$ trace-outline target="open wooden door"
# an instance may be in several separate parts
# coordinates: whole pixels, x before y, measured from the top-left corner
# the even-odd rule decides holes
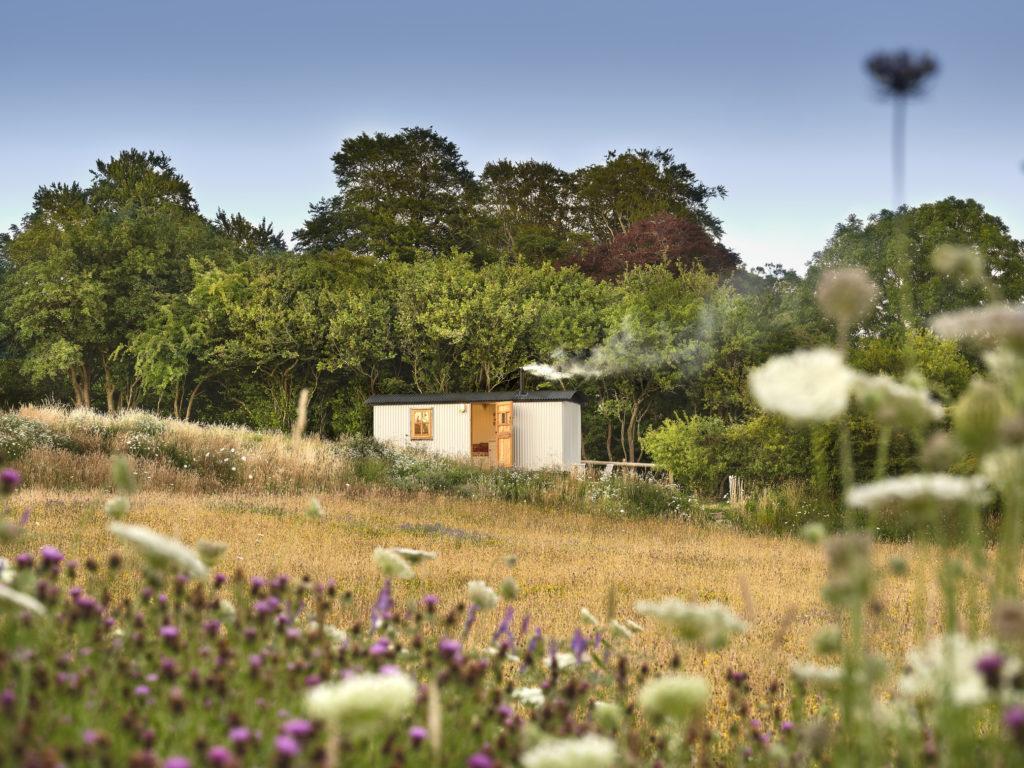
[[[495,403],[495,429],[496,451],[496,465],[503,467],[512,467],[514,458],[513,453],[513,439],[512,435],[513,423],[513,403],[509,401]]]

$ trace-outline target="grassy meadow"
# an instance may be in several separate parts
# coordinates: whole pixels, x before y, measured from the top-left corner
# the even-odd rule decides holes
[[[518,561],[512,572],[521,589],[520,604],[547,635],[567,640],[580,624],[580,607],[603,615],[610,589],[614,591],[621,616],[644,621],[631,610],[635,600],[671,595],[698,602],[719,601],[730,606],[750,623],[749,631],[721,651],[690,657],[686,665],[719,681],[728,669],[746,671],[756,689],[787,678],[792,659],[813,658],[812,637],[832,617],[819,595],[825,576],[825,557],[820,546],[791,537],[753,536],[722,525],[694,524],[678,519],[634,519],[582,512],[542,510],[530,505],[470,500],[433,495],[359,491],[318,495],[324,514],[319,520],[306,514],[311,496],[232,492],[209,494],[142,491],[132,498],[129,520],[192,544],[204,538],[228,544],[220,569],[244,568],[247,574],[309,574],[316,582],[332,578],[354,595],[350,612],[335,617],[340,626],[363,620],[381,582],[371,554],[376,546],[399,546],[435,551],[439,558],[419,566],[417,583],[396,587],[411,594],[436,593],[447,606],[465,600],[466,582],[479,578],[495,584],[509,572],[505,558],[514,554]],[[25,531],[16,547],[33,552],[48,543],[77,560],[105,557],[118,543],[106,530],[105,490],[57,490],[36,486],[13,495],[10,516],[29,515]],[[937,563],[921,546],[879,544],[874,555],[881,565],[894,556],[909,560],[912,572],[902,577],[889,576],[879,587],[880,604],[869,625],[872,645],[897,665],[906,650],[921,641],[924,614],[935,616],[938,594],[915,589],[914,570],[920,569],[923,581],[931,583]],[[641,654],[667,665],[675,647],[661,629],[651,626],[630,641]],[[487,644],[497,615],[476,626],[473,641]]]

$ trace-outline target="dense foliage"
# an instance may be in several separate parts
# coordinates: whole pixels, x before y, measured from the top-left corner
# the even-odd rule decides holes
[[[824,268],[862,263],[881,286],[880,301],[853,336],[851,360],[868,372],[921,370],[944,399],[955,397],[978,366],[978,358],[932,336],[921,318],[961,302],[978,300],[978,282],[961,287],[930,273],[926,260],[940,244],[976,246],[986,257],[986,280],[1011,300],[1021,296],[1021,243],[975,201],[954,199],[845,222],[810,264],[807,280],[777,267],[750,270],[720,241],[723,225],[708,207],[725,190],[702,182],[667,150],[612,152],[601,162],[570,172],[539,161],[496,160],[474,175],[455,144],[431,129],[414,129],[347,138],[333,158],[338,194],[314,205],[291,250],[273,224],[219,211],[204,219],[187,181],[163,154],[130,150],[96,165],[88,185],[57,183],[39,188],[29,213],[0,243],[0,405],[50,400],[112,411],[139,407],[184,419],[278,429],[289,424],[300,389],[310,389],[310,427],[324,435],[366,434],[370,414],[363,401],[369,393],[515,389],[524,365],[542,373],[553,365],[554,379],[526,376],[529,387],[572,386],[586,394],[584,451],[587,458],[647,460],[666,437],[640,437],[667,420],[709,420],[736,435],[764,424],[746,389],[745,374],[773,354],[822,343],[831,328],[814,310],[812,287]],[[802,460],[806,435],[791,446],[773,432],[774,453],[715,456],[716,463],[787,477]],[[710,493],[717,480],[694,480]]]

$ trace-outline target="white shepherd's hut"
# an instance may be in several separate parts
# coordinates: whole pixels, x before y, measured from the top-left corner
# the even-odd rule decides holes
[[[371,396],[366,402],[373,407],[373,434],[378,441],[405,447],[417,447],[486,465],[532,469],[551,468],[570,469],[581,463],[581,395],[575,390],[557,391],[525,391],[436,394],[404,394]]]

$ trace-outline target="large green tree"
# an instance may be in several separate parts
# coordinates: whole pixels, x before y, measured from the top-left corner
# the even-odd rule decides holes
[[[714,199],[725,195],[725,187],[705,185],[684,163],[677,161],[670,150],[639,149],[618,153],[613,151],[608,153],[604,163],[587,166],[574,173],[574,187],[578,227],[595,240],[607,241],[628,231],[633,224],[665,212],[696,221],[717,239],[722,233],[722,222],[710,212],[709,203]]]
[[[6,249],[10,267],[4,280],[4,320],[24,353],[21,372],[37,383],[65,378],[78,405],[91,406],[94,387],[100,387],[108,411],[135,404],[141,390],[128,350],[135,336],[148,324],[155,309],[190,288],[189,258],[203,258],[215,263],[230,257],[230,250],[198,212],[189,187],[163,154],[128,150],[107,161],[98,161],[89,187],[57,183],[38,190],[32,208]]]
[[[880,288],[876,312],[866,320],[866,328],[874,333],[901,334],[908,327],[922,327],[934,314],[981,302],[984,295],[978,284],[969,284],[938,273],[931,265],[931,256],[939,245],[975,246],[984,263],[987,276],[1011,302],[1024,298],[1024,243],[1013,238],[1004,222],[988,212],[974,199],[949,198],[915,207],[902,207],[895,211],[883,210],[864,221],[852,216],[838,226],[823,250],[815,254],[809,265],[806,284],[813,286],[824,271],[841,266],[863,266]]]
[[[477,182],[456,145],[430,128],[413,127],[394,133],[361,134],[344,140],[340,149],[332,158],[339,194],[311,205],[309,219],[294,234],[298,247],[307,251],[344,248],[358,254],[382,257],[392,255],[410,261],[421,251],[434,254],[445,253],[455,248],[471,251],[475,244],[477,223],[472,212],[477,195]]]

